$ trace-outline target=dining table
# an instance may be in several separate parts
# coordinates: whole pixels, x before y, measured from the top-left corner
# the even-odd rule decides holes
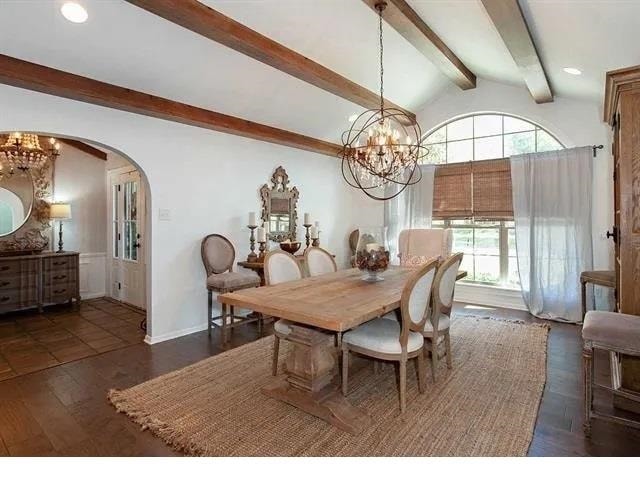
[[[335,342],[336,333],[341,334],[377,317],[393,312],[400,318],[400,304],[403,288],[415,267],[390,266],[382,275],[383,281],[369,282],[363,279],[363,272],[355,268],[343,270],[275,285],[242,290],[219,295],[218,299],[221,304],[247,309],[291,322],[291,332],[286,339],[293,345],[285,362],[285,374],[274,378],[274,382],[261,390],[265,395],[285,402],[352,434],[359,434],[371,421],[366,412],[352,405],[342,394],[339,387],[338,353]],[[464,278],[467,274],[463,271],[458,271],[457,280]]]

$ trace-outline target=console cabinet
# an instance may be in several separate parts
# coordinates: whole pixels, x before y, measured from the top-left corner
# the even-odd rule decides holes
[[[0,313],[23,309],[37,307],[40,311],[44,305],[80,301],[79,286],[79,254],[75,252],[68,252],[60,253],[46,252],[40,254],[0,257]]]

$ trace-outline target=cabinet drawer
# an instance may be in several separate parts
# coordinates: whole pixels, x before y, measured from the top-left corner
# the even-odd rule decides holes
[[[60,286],[64,287],[70,283],[75,283],[76,279],[76,274],[75,270],[71,269],[65,270],[59,270],[47,272],[44,274],[43,283],[44,287],[51,286],[55,287]]]
[[[35,288],[30,288],[6,290],[0,292],[0,311],[6,311],[37,305],[37,289]]]
[[[63,302],[71,299],[76,296],[77,289],[77,285],[75,281],[62,284],[45,286],[43,290],[43,303],[54,303]]]
[[[37,273],[39,259],[37,257],[33,259],[7,260],[9,259],[0,260],[0,278],[1,278],[7,275],[13,276],[14,275],[19,275],[22,273]]]
[[[45,274],[55,271],[60,271],[73,270],[77,269],[78,263],[78,256],[61,256],[59,257],[49,257],[44,259],[43,264],[43,269]]]
[[[29,272],[18,275],[0,275],[0,292],[17,289],[24,288],[35,288],[37,285],[37,272]]]

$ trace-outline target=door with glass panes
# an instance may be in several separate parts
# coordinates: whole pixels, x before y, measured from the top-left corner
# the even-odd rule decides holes
[[[139,172],[134,170],[121,173],[116,173],[111,176],[110,187],[111,222],[110,227],[111,246],[110,250],[111,262],[111,273],[110,277],[111,297],[140,308],[145,308],[145,275],[144,250],[145,198]]]

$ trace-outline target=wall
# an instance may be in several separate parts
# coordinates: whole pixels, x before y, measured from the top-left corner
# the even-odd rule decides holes
[[[321,240],[323,246],[335,252],[339,265],[346,265],[348,256],[347,237],[353,225],[354,195],[341,179],[338,161],[329,157],[261,142],[73,101],[6,86],[0,86],[0,130],[33,130],[92,140],[122,153],[134,161],[147,178],[149,189],[147,239],[151,234],[151,244],[147,251],[147,307],[150,321],[147,341],[152,343],[206,328],[206,303],[205,277],[200,257],[200,242],[203,236],[212,232],[224,233],[236,246],[239,259],[248,253],[247,211],[259,211],[258,189],[270,178],[276,166],[283,165],[289,173],[292,184],[300,190],[299,213],[308,212],[321,223]],[[169,210],[170,220],[162,221],[157,217],[160,209]]]

